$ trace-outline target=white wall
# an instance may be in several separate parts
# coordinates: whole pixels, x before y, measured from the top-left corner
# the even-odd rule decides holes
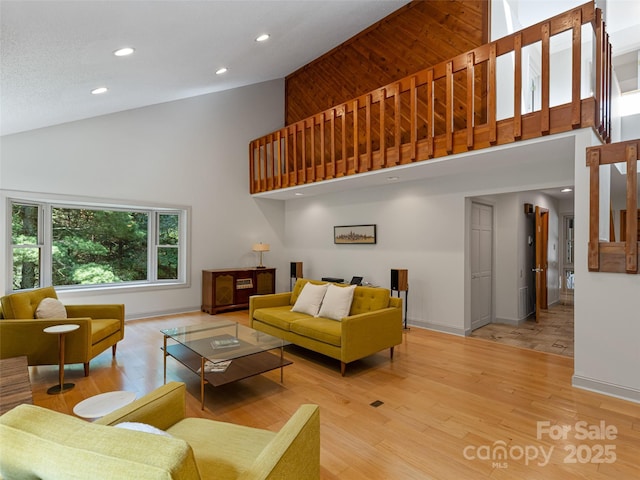
[[[585,148],[598,143],[592,133],[590,137],[577,137],[575,175],[575,222],[576,234],[575,265],[576,285],[574,297],[575,307],[574,372],[573,385],[634,400],[640,402],[640,377],[637,372],[640,361],[640,349],[637,342],[640,336],[640,275],[612,273],[589,272],[587,268],[587,241],[589,233],[589,170],[585,165]]]
[[[278,286],[288,285],[288,273],[281,260],[283,249],[284,206],[280,204],[252,199],[248,192],[248,143],[252,139],[281,127],[284,116],[284,87],[282,79],[233,90],[138,109],[8,136],[1,137],[0,187],[3,194],[0,209],[0,223],[4,230],[6,211],[5,196],[10,190],[148,203],[191,207],[190,285],[186,288],[156,288],[133,291],[62,292],[59,296],[68,303],[111,302],[125,303],[128,318],[153,314],[199,309],[201,302],[201,269],[252,266],[259,262],[250,245],[259,241],[271,244],[272,251],[265,255],[265,264],[281,267],[277,275]],[[10,262],[2,255],[0,291],[6,292],[12,287],[3,273],[10,270]],[[0,251],[6,252],[6,235],[2,234]]]
[[[469,278],[467,226],[472,197],[517,190],[529,190],[551,182],[565,181],[573,175],[573,158],[540,158],[534,163],[519,163],[514,160],[514,166],[461,173],[454,175],[306,198],[286,200],[286,242],[291,261],[303,261],[304,276],[316,278],[331,276],[349,279],[354,275],[363,275],[366,281],[389,288],[391,268],[407,268],[409,278],[408,323],[459,334],[467,332],[470,326],[470,318],[468,294]],[[332,236],[334,225],[377,224],[378,243],[374,245],[334,245]]]

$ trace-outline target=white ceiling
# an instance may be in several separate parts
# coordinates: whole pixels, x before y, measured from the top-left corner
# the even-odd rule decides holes
[[[213,92],[284,77],[318,57],[404,5],[409,0],[197,0],[59,1],[1,0],[0,8],[0,134],[4,135]],[[132,46],[137,50],[131,57],[117,58],[111,53],[122,46]],[[109,93],[90,96],[90,90],[100,86],[109,87]],[[271,39],[263,43],[253,41],[261,33],[271,33]],[[224,65],[230,71],[217,77],[214,72]]]
[[[285,77],[404,5],[408,0],[44,0],[0,0],[0,135],[4,135],[213,92]],[[640,48],[640,0],[607,0],[607,22],[614,46],[614,55]],[[122,46],[133,46],[137,50],[132,57],[117,58],[111,53]],[[88,93],[98,86],[107,86],[110,92],[97,96]],[[255,37],[265,31],[273,36],[265,43],[254,42]],[[529,2],[541,8],[540,0],[520,0],[524,9]],[[218,77],[213,73],[223,65],[230,71]],[[577,0],[553,0],[572,3]]]

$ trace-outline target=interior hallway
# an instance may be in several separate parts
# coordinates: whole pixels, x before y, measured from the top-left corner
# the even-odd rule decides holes
[[[491,323],[472,332],[471,337],[481,338],[501,343],[549,353],[554,353],[570,357],[574,357],[574,308],[572,302],[564,302],[552,306],[548,309],[541,311],[540,318],[537,323],[532,319],[526,321],[518,327],[506,324]]]

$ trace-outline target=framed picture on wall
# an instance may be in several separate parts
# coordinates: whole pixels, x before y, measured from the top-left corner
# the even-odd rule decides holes
[[[334,226],[334,244],[376,244],[376,224],[371,225],[358,225],[338,226]]]

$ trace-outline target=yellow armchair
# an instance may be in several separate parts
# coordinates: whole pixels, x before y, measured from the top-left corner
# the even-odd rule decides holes
[[[35,318],[36,309],[42,300],[46,298],[58,299],[54,287],[46,287],[8,295],[1,298],[0,323],[0,359],[24,355],[28,357],[28,365],[57,365],[59,361],[58,344],[57,336],[45,333],[44,329],[52,325],[71,324],[78,324],[80,328],[66,335],[65,364],[83,363],[85,377],[89,374],[89,361],[111,346],[114,357],[116,353],[117,342],[124,338],[124,304],[94,305],[65,305],[67,318],[51,318],[41,319]]]

